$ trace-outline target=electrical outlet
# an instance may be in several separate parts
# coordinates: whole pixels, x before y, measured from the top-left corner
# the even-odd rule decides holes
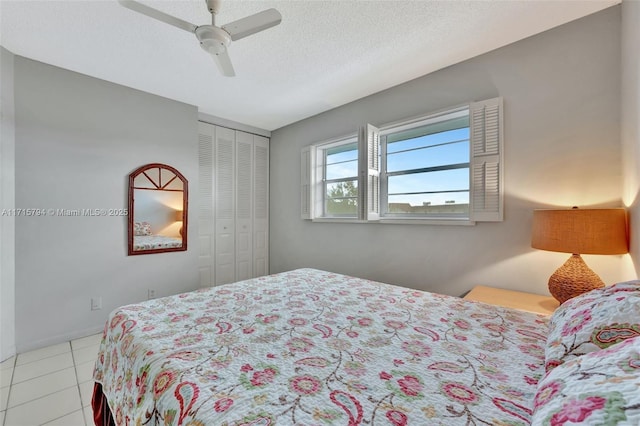
[[[102,298],[100,297],[92,297],[91,300],[91,310],[98,310],[102,309]]]
[[[155,289],[148,289],[148,300],[154,299],[156,297],[156,293]]]

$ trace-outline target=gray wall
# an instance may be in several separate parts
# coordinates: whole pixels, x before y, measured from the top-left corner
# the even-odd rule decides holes
[[[629,208],[630,228],[637,231],[631,233],[630,252],[637,270],[640,266],[640,240],[637,230],[640,225],[640,106],[640,25],[640,2],[625,0],[622,4],[622,71],[621,94],[621,136],[624,162],[625,180],[624,202]]]
[[[183,173],[190,184],[189,251],[127,257],[127,217],[19,217],[16,221],[16,344],[19,352],[100,331],[110,311],[120,305],[146,300],[149,287],[155,289],[157,297],[198,288],[197,249],[197,221],[193,219],[197,209],[197,111],[194,107],[16,56],[15,60],[16,168],[16,206],[23,208],[66,209],[119,209],[127,207],[128,174],[143,164],[157,162],[169,164]],[[90,298],[102,296],[103,310],[90,311]]]
[[[557,28],[272,132],[271,144],[270,263],[272,273],[300,267],[314,267],[427,290],[458,295],[479,284],[545,294],[548,277],[568,258],[568,254],[546,252],[530,249],[531,212],[536,208],[582,206],[622,206],[622,184],[620,134],[620,7],[616,6]],[[300,219],[300,148],[315,142],[350,133],[364,122],[379,125],[473,100],[480,100],[503,95],[505,107],[505,221],[501,223],[480,223],[473,227],[363,224],[311,223]],[[584,256],[586,262],[608,283],[635,276],[629,255],[621,256]]]
[[[15,175],[14,168],[15,146],[14,105],[14,55],[0,46],[0,190],[0,211],[11,211],[15,206]],[[15,217],[3,213],[0,217],[0,361],[12,356],[16,353],[15,341]]]

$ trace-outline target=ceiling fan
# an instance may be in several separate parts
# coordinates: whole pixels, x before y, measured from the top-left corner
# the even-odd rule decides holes
[[[282,16],[277,10],[272,8],[229,23],[220,27],[215,25],[215,17],[219,10],[221,0],[205,0],[209,11],[212,15],[212,24],[198,26],[150,7],[137,1],[131,0],[118,0],[121,5],[129,9],[195,34],[202,48],[212,55],[222,74],[229,77],[235,76],[235,72],[228,53],[228,47],[231,41],[235,41],[277,25],[281,22]]]

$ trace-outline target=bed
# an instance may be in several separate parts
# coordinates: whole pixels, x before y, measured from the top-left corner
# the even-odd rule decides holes
[[[627,322],[626,326],[599,331],[606,345],[582,336],[592,319],[604,315],[598,309],[603,300],[640,320],[640,284],[622,283],[617,291],[561,306],[552,318],[312,269],[301,269],[126,306],[112,312],[107,322],[94,372],[95,388],[92,403],[96,425],[351,425],[473,425],[584,424],[584,419],[620,424],[640,425],[640,326]],[[622,309],[619,297],[630,296],[629,308]]]
[[[152,233],[151,223],[144,221],[142,222],[134,221],[133,251],[152,250],[171,248],[179,248],[183,246],[182,238],[172,237]]]
[[[164,248],[177,248],[182,247],[182,239],[180,238],[169,237],[160,235],[137,235],[133,237],[133,251],[161,249]]]

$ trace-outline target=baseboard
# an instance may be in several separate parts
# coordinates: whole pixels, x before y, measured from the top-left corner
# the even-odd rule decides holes
[[[45,347],[89,336],[98,333],[102,333],[104,327],[92,327],[82,330],[77,330],[69,333],[65,333],[26,343],[17,347],[17,352],[18,354]]]
[[[4,361],[16,355],[16,348],[14,344],[7,349],[5,347],[0,354],[0,362]]]

